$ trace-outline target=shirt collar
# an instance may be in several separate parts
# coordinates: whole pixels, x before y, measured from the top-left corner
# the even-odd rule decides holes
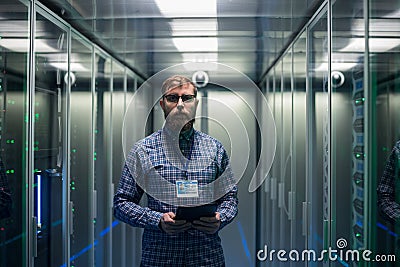
[[[183,140],[190,141],[194,133],[194,129],[192,126],[191,128],[185,131],[181,131],[179,135],[179,140]],[[175,134],[172,130],[165,126],[163,128],[163,132],[170,138],[176,139],[175,138]]]
[[[192,126],[189,130],[183,131],[180,133],[179,138],[179,139],[183,140],[184,139],[188,141],[190,141],[192,136],[194,132],[194,130]]]

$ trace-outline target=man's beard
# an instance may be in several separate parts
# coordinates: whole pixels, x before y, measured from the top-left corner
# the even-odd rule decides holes
[[[173,114],[170,113],[167,115],[165,123],[167,127],[171,130],[178,132],[184,131],[189,129],[194,126],[193,125],[195,121],[195,118],[186,113],[183,113],[177,112]]]

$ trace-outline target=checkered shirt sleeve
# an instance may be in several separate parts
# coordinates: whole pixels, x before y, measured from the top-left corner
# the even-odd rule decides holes
[[[378,206],[381,212],[385,218],[392,222],[400,223],[400,205],[397,198],[396,201],[396,194],[400,194],[400,192],[396,192],[396,186],[399,182],[400,176],[399,178],[400,165],[399,167],[400,159],[400,141],[398,141],[393,148],[386,163],[386,165],[382,176],[377,186]]]

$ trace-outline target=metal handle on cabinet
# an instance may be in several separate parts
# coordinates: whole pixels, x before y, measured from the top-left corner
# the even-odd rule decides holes
[[[307,202],[303,202],[302,209],[303,224],[302,231],[303,236],[307,236],[308,219],[307,213],[308,215],[307,208]]]
[[[110,207],[112,210],[113,206],[113,202],[114,190],[114,183],[111,183],[110,190]]]
[[[269,193],[270,192],[270,188],[271,180],[269,174],[265,181],[264,184],[265,182],[265,187],[264,189],[266,193]]]
[[[97,218],[97,192],[95,189],[93,192],[93,217],[92,217],[93,219]]]
[[[33,235],[32,242],[32,247],[33,257],[37,257],[37,229],[38,231],[37,222],[37,217],[32,217],[32,237]]]
[[[289,212],[288,219],[290,220],[294,220],[295,216],[295,206],[294,202],[295,198],[295,192],[291,191],[290,191],[288,195],[288,202],[289,200],[288,209],[288,214]]]
[[[284,183],[279,183],[278,186],[278,207],[281,208],[285,208],[284,205],[284,197],[285,199],[284,190]]]
[[[74,230],[73,225],[73,203],[71,200],[69,203],[69,230],[70,235],[72,235]]]
[[[271,178],[271,200],[275,200],[277,197],[277,179],[275,178]]]

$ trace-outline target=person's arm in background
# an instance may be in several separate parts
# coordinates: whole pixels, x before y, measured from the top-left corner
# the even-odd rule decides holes
[[[399,165],[400,161],[400,140],[392,150],[387,162],[382,176],[378,184],[377,189],[377,199],[379,209],[383,215],[386,219],[392,222],[400,223],[400,204],[396,200],[396,193],[400,195],[400,192],[396,192],[396,183],[396,179],[400,179],[399,175],[400,167]]]
[[[114,210],[114,216],[118,219],[135,227],[147,228],[160,230],[159,225],[163,213],[152,210],[147,207],[143,207],[139,205],[140,200],[144,192],[142,188],[137,184],[135,178],[143,175],[143,172],[139,157],[136,149],[132,149],[123,168],[118,188],[114,196],[113,206]]]
[[[4,219],[9,217],[11,216],[12,200],[10,191],[5,167],[1,158],[0,159],[0,219]]]

